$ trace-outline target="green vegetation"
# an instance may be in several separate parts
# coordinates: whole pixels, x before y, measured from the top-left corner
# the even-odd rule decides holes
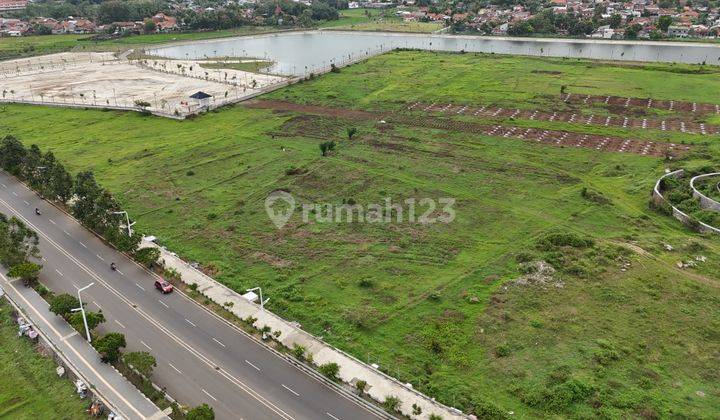
[[[320,28],[338,30],[378,31],[385,32],[410,32],[427,33],[436,31],[442,29],[442,25],[436,22],[405,22],[402,18],[395,16],[396,8],[382,10],[374,9],[354,9],[342,10],[340,19],[328,21],[320,24]]]
[[[264,27],[249,26],[237,28],[213,31],[168,33],[162,33],[128,36],[114,39],[95,41],[91,39],[92,35],[42,35],[19,37],[6,37],[0,38],[0,60],[28,56],[48,54],[69,51],[122,51],[140,46],[163,43],[187,41],[257,34],[277,31],[279,29],[272,27]]]
[[[17,337],[17,325],[11,314],[11,307],[4,299],[0,299],[0,374],[2,381],[0,388],[0,418],[9,418],[21,420],[56,418],[59,412],[66,419],[84,419],[85,402],[76,397],[73,385],[66,379],[57,377],[54,360],[42,356],[35,351],[33,344],[26,339]]]
[[[259,73],[273,65],[272,61],[256,60],[243,62],[246,59],[237,59],[242,62],[232,62],[233,60],[213,62],[209,63],[202,63],[200,67],[214,69],[229,69]]]
[[[49,150],[74,173],[89,169],[143,227],[188,260],[199,261],[205,271],[238,292],[259,285],[271,300],[267,307],[328,341],[446,403],[485,418],[498,418],[513,410],[517,417],[718,417],[719,397],[717,393],[720,311],[718,238],[700,236],[648,205],[651,188],[667,167],[720,167],[720,143],[715,138],[629,129],[613,130],[613,136],[693,143],[692,151],[674,162],[630,153],[612,153],[577,147],[562,148],[470,132],[422,128],[423,113],[412,114],[407,123],[380,124],[376,119],[359,117],[357,110],[400,111],[413,101],[486,105],[560,111],[572,106],[558,100],[561,86],[574,93],[713,102],[720,87],[717,69],[711,67],[604,63],[573,60],[404,51],[391,53],[273,93],[265,98],[330,107],[321,112],[276,112],[251,106],[231,107],[181,122],[135,114],[13,105],[0,108],[0,135],[13,133],[26,144],[37,143],[43,151]],[[278,189],[294,195],[297,204],[363,205],[416,198],[455,197],[457,218],[450,224],[302,222],[299,209],[282,229],[275,228],[265,212],[264,199]],[[647,109],[618,109],[576,104],[578,112],[647,113]],[[708,259],[693,268],[677,269],[676,262],[702,255]],[[517,120],[505,124],[559,128],[548,122]],[[567,123],[561,127],[579,132],[599,128]],[[334,141],[334,150],[322,157],[319,146]]]

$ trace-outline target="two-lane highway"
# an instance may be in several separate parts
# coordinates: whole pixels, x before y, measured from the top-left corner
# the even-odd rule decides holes
[[[206,402],[214,408],[218,419],[359,419],[376,418],[383,415],[368,409],[334,387],[307,374],[178,291],[165,295],[154,289],[156,277],[105,244],[70,217],[42,200],[14,178],[0,171],[0,212],[17,217],[38,233],[44,268],[40,280],[54,291],[75,294],[78,288],[94,282],[93,286],[83,293],[83,299],[91,310],[102,310],[107,320],[101,330],[122,332],[126,336],[128,344],[126,351],[148,351],[158,359],[152,378],[183,404],[194,405]],[[117,263],[118,271],[109,270],[111,261]],[[40,208],[42,215],[35,215],[34,208]]]

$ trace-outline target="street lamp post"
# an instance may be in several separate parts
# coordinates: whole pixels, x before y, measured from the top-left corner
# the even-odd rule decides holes
[[[135,222],[130,223],[129,216],[127,212],[128,211],[115,211],[111,213],[113,214],[120,215],[124,215],[126,219],[126,225],[128,232],[128,236],[131,237],[133,232],[131,228],[135,223]]]
[[[256,288],[247,289],[247,292],[250,292],[259,291],[260,302],[261,310],[264,310],[264,304],[266,304],[270,299],[263,300],[262,291],[261,287],[254,287]]]
[[[83,318],[84,325],[87,339],[88,343],[92,342],[85,313],[82,301],[81,292],[85,290],[94,285],[94,282],[77,290],[78,298],[80,304],[79,308],[73,309],[72,308],[72,312],[76,312],[80,311]]]

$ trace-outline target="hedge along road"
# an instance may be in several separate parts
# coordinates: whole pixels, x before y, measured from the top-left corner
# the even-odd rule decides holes
[[[365,419],[378,417],[320,381],[309,376],[200,306],[182,293],[161,294],[154,289],[155,277],[105,244],[67,215],[44,201],[17,180],[4,172],[0,172],[0,212],[17,217],[38,233],[44,269],[40,280],[57,293],[65,292],[75,295],[77,289],[95,281],[94,286],[82,293],[89,310],[102,310],[107,320],[103,329],[125,333],[128,345],[125,351],[148,351],[158,360],[152,378],[182,404],[193,405],[207,403],[213,407],[218,419],[266,419],[271,418],[294,419]],[[114,273],[109,267],[110,262],[117,262],[118,270]],[[40,208],[42,215],[35,215],[34,208]]]

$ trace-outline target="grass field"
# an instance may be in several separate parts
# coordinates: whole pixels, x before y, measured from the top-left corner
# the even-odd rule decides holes
[[[404,22],[402,18],[395,16],[395,8],[381,10],[375,9],[354,9],[342,10],[340,20],[324,22],[319,27],[323,29],[351,30],[368,31],[395,32],[407,32],[428,33],[442,29],[442,25],[435,22]]]
[[[90,40],[91,35],[53,35],[41,36],[7,37],[0,38],[0,60],[21,57],[57,53],[71,50],[76,51],[107,51],[124,50],[144,45],[163,43],[218,38],[256,34],[276,31],[277,29],[270,27],[256,27],[252,26],[225,30],[201,32],[162,33],[130,36],[111,40],[97,41]]]
[[[235,106],[182,122],[127,113],[59,109],[14,105],[0,109],[0,135],[8,133],[52,151],[73,170],[90,169],[120,200],[142,228],[237,291],[260,285],[271,299],[269,308],[331,343],[381,368],[444,402],[478,414],[514,412],[513,418],[549,417],[665,417],[716,418],[720,413],[719,330],[720,320],[719,239],[698,236],[673,219],[648,208],[651,187],[666,167],[720,165],[720,138],[637,129],[618,129],[563,123],[566,130],[611,130],[614,136],[690,143],[694,150],[675,163],[628,153],[606,153],[584,148],[559,148],[513,139],[355,118],[350,109],[394,113],[413,100],[562,110],[570,106],[557,100],[563,84],[569,92],[714,102],[720,79],[712,67],[699,74],[695,67],[603,64],[574,60],[397,51],[270,94],[268,99],[326,106],[335,111],[320,115]],[[408,198],[455,197],[457,218],[450,224],[304,223],[297,213],[278,231],[265,214],[264,198],[277,188],[289,192],[300,203],[383,203],[388,196],[396,203]],[[533,270],[527,261],[547,260],[557,271],[548,283],[515,284],[514,280]],[[679,270],[675,263],[703,254],[709,260],[693,269]],[[336,150],[327,157],[320,156],[319,142],[336,140]],[[514,125],[559,128],[548,121],[513,120]],[[618,110],[580,106],[579,112],[614,112]],[[347,127],[357,127],[358,135],[347,141]],[[663,244],[672,244],[676,251],[666,252]]]
[[[52,418],[73,419],[84,419],[89,417],[84,414],[85,402],[78,398],[70,381],[58,378],[55,372],[55,365],[51,359],[45,358],[38,354],[26,338],[17,338],[17,325],[11,317],[11,306],[2,298],[0,304],[0,378],[0,418],[15,419],[48,419]]]

